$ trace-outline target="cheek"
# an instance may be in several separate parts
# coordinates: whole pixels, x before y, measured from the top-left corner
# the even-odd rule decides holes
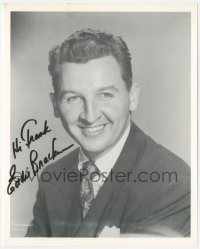
[[[80,110],[78,108],[70,107],[61,106],[60,109],[60,115],[63,121],[64,120],[67,124],[71,124],[75,122],[78,118],[80,114]]]
[[[105,106],[104,104],[102,111],[103,109],[104,114],[108,116],[108,117],[112,117],[114,119],[124,119],[125,116],[129,115],[130,108],[130,104],[128,100],[123,100],[125,101],[115,101],[108,103]]]

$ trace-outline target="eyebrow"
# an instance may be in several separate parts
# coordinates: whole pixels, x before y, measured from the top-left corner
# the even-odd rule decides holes
[[[110,85],[110,86],[99,88],[98,91],[111,90],[115,90],[113,91],[119,92],[119,91],[114,85]]]

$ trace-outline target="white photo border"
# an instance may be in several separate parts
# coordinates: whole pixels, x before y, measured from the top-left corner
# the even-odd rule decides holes
[[[3,192],[4,196],[3,209],[3,223],[5,227],[3,236],[4,240],[4,245],[9,246],[98,246],[153,246],[157,245],[174,246],[195,246],[197,243],[197,5],[195,4],[8,4],[4,4],[4,34],[3,47],[5,48],[4,59],[5,64],[3,78],[3,102],[4,106],[3,113],[3,151],[2,155],[3,163]],[[96,11],[101,12],[107,11],[112,12],[185,12],[191,12],[191,170],[192,188],[191,207],[191,238],[185,238],[116,238],[112,239],[104,238],[10,238],[10,198],[6,193],[6,183],[9,176],[8,168],[10,155],[10,126],[10,17],[11,11],[18,11],[57,12],[61,11],[72,12],[70,11],[92,12]]]

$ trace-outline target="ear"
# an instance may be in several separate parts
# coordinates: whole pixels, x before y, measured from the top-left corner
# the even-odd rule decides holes
[[[50,93],[50,97],[53,107],[54,111],[54,115],[57,119],[58,118],[60,117],[59,112],[59,110],[57,104],[56,97],[55,93]]]
[[[132,87],[131,87],[129,95],[130,95],[130,111],[135,111],[137,109],[139,98],[140,88],[138,84],[137,83],[133,83]]]

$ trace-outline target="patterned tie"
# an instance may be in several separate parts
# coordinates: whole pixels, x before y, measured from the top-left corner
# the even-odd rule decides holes
[[[83,218],[85,217],[90,208],[93,203],[95,198],[94,196],[93,183],[92,181],[96,175],[100,173],[100,172],[94,163],[95,162],[90,161],[86,161],[88,162],[83,163],[82,169],[82,173],[84,176],[82,177],[81,186],[80,196],[81,200],[81,204],[83,208],[82,210],[83,212]]]

